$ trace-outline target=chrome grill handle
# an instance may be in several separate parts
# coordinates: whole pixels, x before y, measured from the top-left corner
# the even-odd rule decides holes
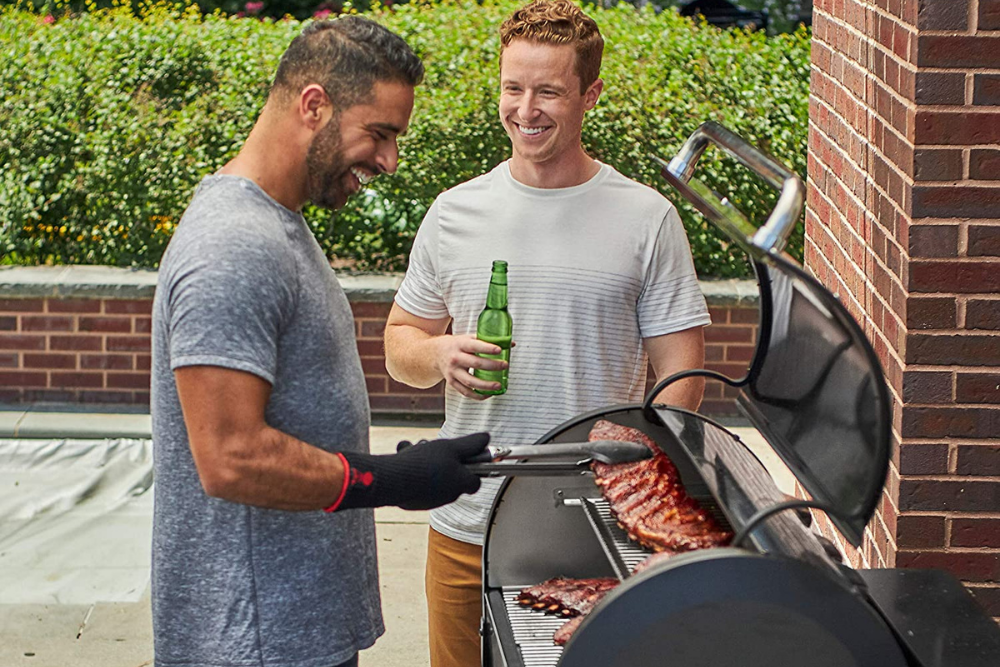
[[[703,124],[689,136],[678,153],[669,163],[652,156],[662,170],[662,175],[705,215],[741,244],[767,254],[780,252],[802,212],[805,199],[805,187],[798,175],[718,123],[710,121]],[[724,197],[720,196],[694,177],[695,166],[710,143],[715,145],[761,177],[781,193],[775,206],[764,225],[757,229]]]

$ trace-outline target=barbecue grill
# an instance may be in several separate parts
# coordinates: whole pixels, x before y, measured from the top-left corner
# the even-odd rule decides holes
[[[863,332],[835,297],[779,250],[801,211],[804,187],[795,175],[721,126],[708,122],[692,135],[670,164],[658,160],[664,176],[752,258],[760,289],[760,325],[756,351],[745,378],[728,378],[707,370],[688,371],[658,383],[643,404],[613,406],[576,417],[540,438],[538,445],[585,440],[598,419],[642,430],[675,462],[686,490],[722,525],[736,534],[731,546],[683,553],[635,573],[636,566],[652,553],[627,539],[589,473],[518,476],[515,463],[491,510],[483,553],[483,664],[498,667],[598,667],[660,665],[682,666],[979,667],[1000,665],[1000,632],[956,579],[947,573],[928,570],[854,570],[844,563],[837,547],[811,530],[811,508],[825,512],[849,543],[857,547],[880,498],[889,463],[891,405],[879,363]],[[691,375],[705,375],[739,388],[738,406],[806,490],[809,500],[791,499],[779,490],[765,467],[735,434],[701,414],[652,403],[665,385]],[[735,209],[693,176],[696,161],[711,143],[763,177],[782,192],[766,224],[757,230]],[[553,644],[553,632],[566,621],[517,604],[518,591],[552,578],[618,577],[621,581],[586,617],[565,646]]]

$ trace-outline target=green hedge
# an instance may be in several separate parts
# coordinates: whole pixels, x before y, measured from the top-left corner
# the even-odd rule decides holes
[[[0,11],[0,247],[6,263],[70,263],[155,266],[198,181],[234,156],[262,106],[278,57],[302,26],[296,22],[235,19],[155,6],[136,19],[128,9],[101,10],[48,22],[42,15],[7,9]],[[700,274],[721,277],[746,275],[747,265],[658,175],[647,154],[670,157],[689,133],[708,118],[721,122],[805,175],[810,35],[804,31],[774,38],[695,25],[670,11],[656,13],[625,8],[591,10],[606,37],[605,93],[585,124],[584,143],[595,157],[660,190],[680,206]],[[371,15],[405,37],[427,64],[427,76],[419,91],[410,131],[401,144],[402,160],[397,176],[380,179],[335,216],[314,209],[305,212],[326,252],[361,269],[402,269],[413,237],[427,206],[440,191],[486,171],[508,156],[510,146],[497,118],[497,25],[519,2],[407,4]],[[702,178],[760,223],[776,199],[770,189],[712,151],[702,159]],[[801,231],[790,249],[801,253]]]

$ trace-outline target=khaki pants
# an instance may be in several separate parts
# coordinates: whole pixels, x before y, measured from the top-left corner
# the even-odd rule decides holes
[[[428,610],[429,645],[431,667],[478,667],[481,663],[481,642],[479,627],[482,612],[481,583],[482,547],[454,540],[430,528],[429,533],[425,582]]]

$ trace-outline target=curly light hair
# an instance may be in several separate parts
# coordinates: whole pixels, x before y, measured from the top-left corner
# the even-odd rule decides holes
[[[535,43],[573,46],[576,54],[576,72],[581,82],[581,94],[599,78],[604,45],[604,41],[595,21],[569,0],[535,0],[516,11],[504,21],[500,28],[501,49],[500,56],[502,62],[504,49],[517,39],[524,39]]]

